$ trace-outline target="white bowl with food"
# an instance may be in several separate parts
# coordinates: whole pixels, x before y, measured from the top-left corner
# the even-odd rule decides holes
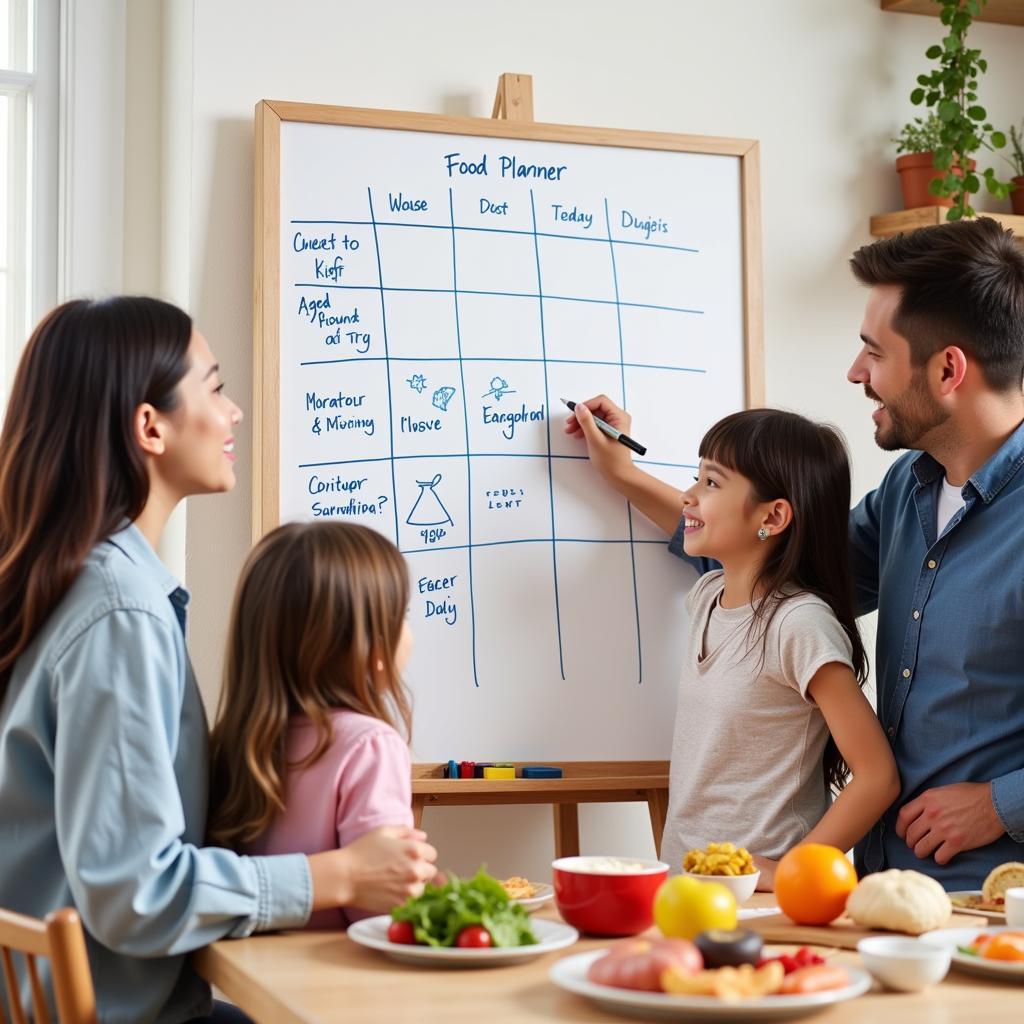
[[[700,881],[712,881],[720,883],[730,890],[739,904],[749,899],[755,891],[761,873],[755,869],[753,856],[748,850],[731,842],[711,842],[703,849],[698,848],[690,849],[683,858],[682,874]]]
[[[715,882],[723,885],[732,893],[738,905],[744,903],[754,894],[760,875],[760,871],[739,875],[727,875],[705,874],[683,871],[682,875],[704,882]]]
[[[905,992],[916,992],[940,982],[948,973],[951,962],[951,950],[910,937],[896,936],[874,936],[860,940],[856,947],[863,963],[871,975],[883,985],[893,990]]]

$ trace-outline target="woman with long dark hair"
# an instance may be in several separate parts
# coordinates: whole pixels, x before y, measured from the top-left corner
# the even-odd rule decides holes
[[[185,953],[219,938],[304,924],[312,910],[355,904],[383,911],[403,900],[433,875],[435,853],[413,829],[378,829],[341,850],[306,856],[243,857],[229,850],[203,847],[207,808],[207,727],[184,641],[188,595],[158,560],[155,549],[173,507],[189,495],[227,491],[234,485],[234,431],[242,413],[227,396],[209,346],[184,312],[157,299],[123,298],[65,303],[42,320],[26,346],[13,386],[0,441],[0,906],[36,916],[72,904],[82,916],[102,1021],[129,1024],[238,1019],[221,1003],[211,1011],[210,989],[187,965]]]

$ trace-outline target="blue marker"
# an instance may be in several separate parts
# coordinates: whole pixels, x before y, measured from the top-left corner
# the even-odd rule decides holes
[[[612,426],[600,418],[592,414],[595,423],[599,429],[614,440],[616,440],[639,455],[644,456],[648,449],[627,435]],[[577,406],[575,402],[561,398],[560,400],[573,412]]]

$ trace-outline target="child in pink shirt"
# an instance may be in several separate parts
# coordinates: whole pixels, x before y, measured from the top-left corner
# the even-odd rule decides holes
[[[412,637],[405,618],[409,595],[407,568],[398,549],[381,534],[356,524],[328,523],[286,524],[266,536],[251,553],[240,578],[232,616],[224,683],[211,740],[212,789],[209,832],[211,840],[249,854],[314,853],[344,846],[380,825],[412,826],[410,752],[396,725],[410,733],[410,702],[400,674],[409,657]],[[361,914],[356,907],[313,913],[309,927],[344,927]]]

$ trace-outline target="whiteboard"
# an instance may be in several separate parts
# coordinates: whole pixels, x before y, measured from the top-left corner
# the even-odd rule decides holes
[[[701,435],[714,420],[745,405],[759,386],[751,369],[752,285],[750,144],[711,140],[602,131],[600,144],[585,131],[543,126],[264,104],[257,156],[258,393],[259,533],[284,520],[328,518],[371,525],[397,544],[409,562],[414,653],[406,674],[414,701],[413,759],[532,760],[655,759],[668,757],[686,621],[683,603],[693,573],[666,551],[665,537],[598,478],[579,440],[565,436],[562,397],[578,400],[604,392],[633,413],[632,435],[649,449],[639,463],[680,488],[692,479]]]

